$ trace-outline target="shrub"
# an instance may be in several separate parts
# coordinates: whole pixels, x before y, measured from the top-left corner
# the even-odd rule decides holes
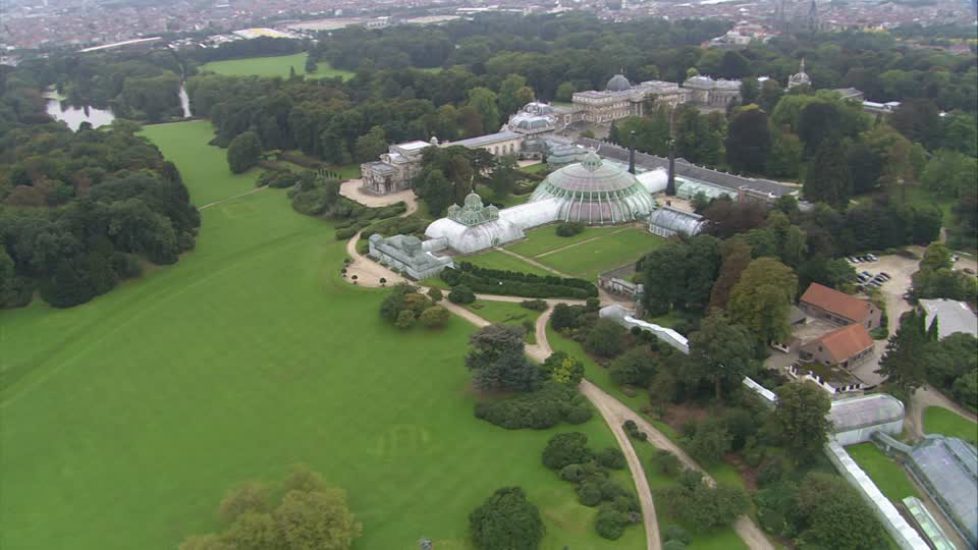
[[[543,452],[542,461],[545,466],[554,470],[558,470],[570,464],[578,464],[586,462],[591,459],[592,453],[587,446],[587,435],[577,432],[555,434],[549,441]]]
[[[681,471],[682,467],[681,463],[677,456],[670,452],[665,450],[658,450],[653,454],[652,463],[656,470],[663,474],[671,477],[676,475]]]
[[[609,367],[609,373],[613,381],[619,385],[628,385],[642,387],[647,387],[656,373],[655,356],[642,347],[635,347],[616,358]]]
[[[601,357],[608,358],[615,357],[623,351],[624,345],[624,337],[626,330],[611,319],[600,319],[588,333],[584,343],[585,350]]]
[[[584,467],[580,464],[569,464],[560,470],[560,478],[565,481],[576,483],[580,481],[584,478],[585,472]]]
[[[435,303],[440,302],[443,298],[443,294],[441,290],[437,288],[433,287],[428,290],[427,294],[430,299]]]
[[[584,224],[576,222],[566,222],[559,224],[556,228],[556,235],[562,237],[569,237],[574,236],[583,232],[585,228]]]
[[[634,421],[630,420],[626,420],[623,424],[623,428],[627,434],[631,437],[640,441],[647,441],[647,435],[638,428]]]
[[[622,536],[625,528],[630,522],[628,515],[608,505],[603,505],[599,510],[596,521],[595,527],[598,534],[604,538],[611,540],[616,540]]]
[[[732,438],[722,423],[715,419],[709,419],[699,424],[692,438],[688,441],[687,446],[690,453],[702,462],[709,464],[718,462],[726,452],[730,450]]]
[[[579,424],[591,419],[592,412],[585,398],[573,388],[552,382],[548,382],[539,390],[496,401],[478,403],[475,408],[475,416],[498,426],[508,429],[544,429],[552,427],[563,421],[573,424]]]
[[[444,307],[435,305],[424,310],[418,318],[422,325],[428,328],[443,328],[450,318],[450,312],[446,309]]]
[[[568,355],[564,352],[555,352],[546,359],[541,367],[551,380],[564,385],[575,387],[579,384],[584,374],[584,365],[578,360]]]
[[[474,292],[468,287],[463,285],[459,285],[452,288],[448,296],[449,301],[456,304],[468,304],[473,303],[476,299]]]
[[[523,490],[517,486],[499,489],[469,516],[470,530],[475,547],[480,550],[532,550],[537,548],[544,535],[544,526],[537,507],[528,501]]]
[[[710,487],[698,482],[691,487],[686,486],[670,487],[659,491],[657,495],[657,504],[661,501],[668,512],[679,521],[697,531],[703,532],[732,523],[737,517],[746,512],[750,504],[749,498],[743,489],[724,486]]]
[[[537,299],[534,300],[526,300],[522,301],[520,305],[524,308],[534,311],[538,311],[541,312],[547,310],[548,304],[545,300]]]
[[[403,310],[398,313],[397,318],[394,323],[396,327],[403,330],[410,328],[415,324],[416,318],[414,312],[407,310]]]
[[[579,502],[583,505],[591,507],[597,506],[603,500],[601,488],[596,481],[583,481],[576,487],[576,491]]]
[[[677,541],[685,545],[691,544],[693,537],[684,529],[680,525],[670,524],[663,529],[662,538],[667,541]]]
[[[606,468],[618,470],[623,469],[626,465],[626,461],[624,455],[618,448],[608,447],[597,454],[596,459],[600,465]]]

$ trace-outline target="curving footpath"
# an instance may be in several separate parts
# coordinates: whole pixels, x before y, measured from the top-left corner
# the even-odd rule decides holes
[[[656,447],[674,453],[685,466],[702,472],[706,483],[712,486],[717,482],[680,448],[645,419],[630,408],[586,379],[579,384],[579,389],[600,414],[614,435],[626,459],[639,500],[646,534],[646,550],[662,550],[658,523],[651,490],[640,459],[630,439],[622,427],[625,420],[633,420],[648,436],[648,441]],[[356,274],[356,284],[368,287],[377,287],[404,282],[404,278],[391,270],[361,255],[356,247],[361,235],[359,231],[347,242],[346,251],[352,261],[346,266],[348,281]],[[553,353],[546,329],[554,307],[557,303],[584,304],[583,300],[547,299],[548,308],[539,316],[535,325],[536,345],[526,345],[526,355],[541,363]],[[742,516],[734,523],[734,528],[739,537],[753,550],[775,550],[773,546],[753,521],[748,516]],[[479,328],[490,325],[488,321],[465,307],[443,300],[440,304],[451,312]],[[508,296],[477,294],[477,298],[485,301],[522,302],[527,298]],[[408,199],[408,209],[401,217],[409,215],[417,210],[417,202]],[[517,257],[532,264],[539,263],[500,248],[499,250]],[[555,273],[559,272],[539,264],[542,268]],[[385,278],[385,284],[380,283],[381,278]]]
[[[625,420],[632,420],[648,437],[648,441],[655,447],[672,453],[688,468],[696,470],[703,474],[705,482],[711,486],[715,486],[716,480],[705,471],[683,450],[648,421],[633,410],[586,379],[581,382],[579,389],[600,412],[618,439],[619,431],[625,438],[627,444],[622,444],[623,449],[627,448],[638,462],[637,454],[621,428]],[[736,533],[752,550],[774,550],[774,547],[761,530],[752,519],[745,515],[738,518],[733,526]],[[646,528],[650,541],[653,532],[658,542],[658,525],[654,515],[654,506],[646,477],[639,461],[637,465],[638,474],[632,467],[628,452],[626,454],[641,500],[640,479],[648,494],[648,509],[652,511],[653,517],[651,523],[646,516],[646,525],[653,524],[654,528]],[[552,306],[538,319],[536,329],[538,346],[542,347],[547,356],[552,352],[546,332],[546,327],[552,312]],[[643,518],[646,507],[643,502]]]

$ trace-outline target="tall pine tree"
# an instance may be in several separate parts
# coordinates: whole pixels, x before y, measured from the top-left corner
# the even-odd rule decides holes
[[[819,147],[806,174],[803,190],[806,198],[813,202],[824,202],[836,207],[844,207],[848,204],[852,189],[851,177],[842,145],[838,140],[826,140]]]
[[[936,335],[936,331],[929,333],[926,326],[926,315],[915,308],[903,315],[900,320],[900,327],[895,336],[890,339],[876,372],[886,377],[887,383],[904,391],[909,395],[917,388],[923,385],[926,381],[926,349],[928,344]]]

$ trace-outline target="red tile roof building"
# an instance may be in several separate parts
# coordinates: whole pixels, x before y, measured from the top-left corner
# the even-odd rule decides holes
[[[872,355],[874,347],[873,339],[862,324],[851,324],[803,345],[800,350],[800,356],[803,360],[814,361],[828,365],[834,365],[849,369]]]
[[[826,320],[838,325],[860,324],[868,331],[880,327],[881,317],[881,310],[869,301],[861,299],[813,282],[808,288],[799,301],[799,307],[809,316]]]

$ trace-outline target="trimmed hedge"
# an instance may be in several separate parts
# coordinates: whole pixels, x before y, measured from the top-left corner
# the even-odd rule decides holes
[[[552,276],[542,276],[519,272],[482,268],[467,262],[462,262],[458,269],[446,268],[440,274],[440,278],[451,286],[464,285],[479,293],[500,294],[536,298],[561,298],[584,299],[598,296],[597,287],[591,282],[581,279]]]

